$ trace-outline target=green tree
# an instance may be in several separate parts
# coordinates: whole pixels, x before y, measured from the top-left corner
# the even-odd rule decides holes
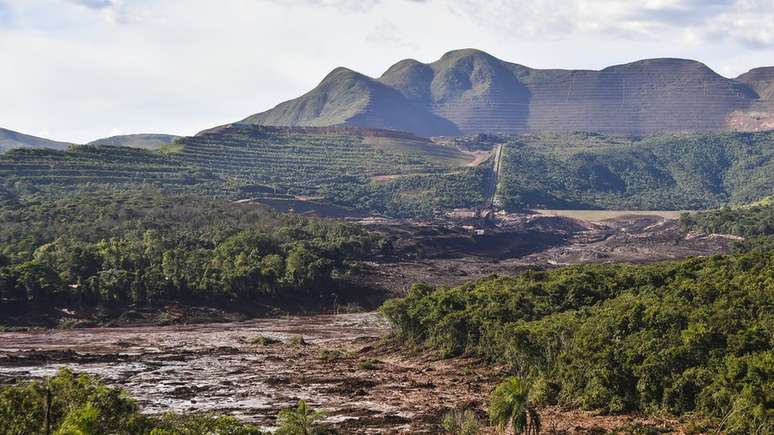
[[[516,377],[510,377],[498,385],[493,392],[490,400],[489,415],[491,423],[503,430],[510,426],[515,434],[539,434],[541,426],[540,416],[529,400],[530,384],[522,378]]]
[[[93,435],[99,433],[100,410],[91,403],[87,403],[82,406],[70,410],[65,416],[59,428],[54,435]]]
[[[276,433],[278,435],[312,435],[324,433],[318,426],[319,421],[325,417],[324,412],[315,411],[310,408],[305,400],[299,400],[297,407],[284,410],[280,412],[278,418],[279,424],[279,428]]]

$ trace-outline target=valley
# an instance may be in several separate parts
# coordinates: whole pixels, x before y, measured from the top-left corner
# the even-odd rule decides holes
[[[39,108],[35,124],[20,122],[24,130],[73,135],[80,144],[52,140],[0,128],[0,435],[163,435],[502,434],[762,434],[774,431],[774,67],[761,67],[727,78],[699,61],[676,58],[646,59],[594,69],[534,68],[502,60],[478,49],[451,50],[432,62],[401,59],[377,78],[337,66],[310,91],[268,109],[264,95],[291,95],[330,64],[299,63],[292,71],[280,64],[299,55],[283,48],[281,57],[263,48],[304,10],[335,11],[328,18],[304,24],[305,47],[321,59],[346,47],[349,61],[359,56],[349,34],[334,51],[313,33],[336,34],[331,17],[360,17],[391,2],[262,2],[260,12],[285,7],[273,26],[251,22],[240,6],[208,5],[213,18],[223,8],[239,13],[226,20],[205,19],[207,32],[186,34],[171,15],[175,1],[132,14],[120,14],[132,1],[68,1],[64,28],[82,16],[99,14],[101,24],[85,26],[84,45],[107,28],[122,26],[126,38],[104,46],[123,53],[119,72],[92,65],[78,94],[32,81],[48,71],[8,82],[51,93],[44,102],[64,101],[96,112],[70,127],[56,104]],[[234,63],[224,62],[244,38],[230,32],[229,42],[190,52],[186,43],[208,39],[222,22],[271,32],[250,41]],[[180,46],[126,51],[134,31],[152,21]],[[683,8],[648,4],[649,19],[620,24],[645,30],[659,17],[677,14],[688,35],[697,21],[723,23],[711,14],[693,21]],[[0,26],[45,12],[41,5],[24,9],[0,0]],[[384,19],[361,43],[395,33],[391,46],[413,47]],[[56,72],[69,80],[88,56],[85,49]],[[196,96],[173,87],[157,92],[164,74],[175,74],[175,85],[196,86]],[[140,125],[122,116],[139,108],[159,118]],[[212,65],[226,66],[230,75],[208,90]],[[517,14],[521,40],[536,31]],[[135,86],[132,75],[154,79],[152,86]],[[381,44],[368,61],[395,52]],[[53,26],[46,24],[34,39],[42,44]],[[158,58],[133,71],[147,51]],[[760,45],[761,31],[740,45]],[[0,30],[9,33],[28,26],[13,24]],[[437,2],[412,1],[411,7],[422,8]],[[599,24],[585,18],[583,28]]]
[[[749,398],[723,373],[694,380],[691,373],[743,360],[753,368],[766,364],[765,336],[767,284],[759,282],[768,260],[765,235],[771,235],[771,132],[625,137],[586,133],[558,133],[421,138],[412,134],[375,129],[328,127],[275,127],[240,124],[222,126],[146,149],[106,144],[74,146],[66,150],[18,149],[0,155],[0,351],[0,392],[27,379],[44,379],[64,367],[96,376],[106,385],[127,388],[147,419],[194,418],[202,412],[230,415],[258,430],[277,428],[281,412],[304,400],[327,415],[318,425],[342,433],[438,433],[448,412],[461,408],[474,415],[484,432],[491,391],[513,375],[541,389],[539,415],[549,434],[645,431],[688,433],[717,428],[729,406],[705,398],[720,387],[733,401],[756,403],[751,410],[735,408],[734,434],[765,425],[757,398]],[[646,364],[635,350],[631,359],[591,353],[605,344],[583,345],[590,324],[610,322],[608,310],[639,327],[609,326],[624,332],[630,350],[644,346],[640,332],[658,338],[660,346],[693,355],[685,367],[672,357]],[[742,323],[757,325],[748,333],[711,320],[715,340],[691,339],[694,329],[702,329],[700,299],[725,317],[733,310]],[[759,390],[761,380],[750,374],[742,383]],[[671,388],[688,382],[686,400]],[[596,364],[594,372],[579,369],[578,360]],[[713,211],[699,211],[736,203],[750,204]],[[642,311],[657,303],[663,308],[651,315]],[[648,381],[647,395],[631,386]]]

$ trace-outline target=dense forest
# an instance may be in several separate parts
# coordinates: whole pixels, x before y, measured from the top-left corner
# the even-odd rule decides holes
[[[587,133],[527,135],[502,138],[505,142],[499,196],[506,209],[537,208],[679,210],[693,210],[715,208],[730,203],[749,203],[774,193],[774,179],[770,176],[774,171],[774,132],[691,135],[659,135],[642,138],[627,138]]]
[[[352,182],[340,182],[324,187],[322,191],[325,199],[336,204],[358,209],[362,209],[397,217],[431,217],[445,210],[456,208],[472,208],[479,207],[486,202],[486,185],[492,174],[488,167],[465,168],[454,173],[400,176],[382,183]]]
[[[166,300],[215,302],[233,300],[321,298],[336,291],[340,277],[347,273],[349,261],[387,250],[386,242],[355,225],[319,219],[276,213],[263,206],[188,195],[167,193],[152,189],[126,191],[99,189],[94,191],[56,197],[45,195],[26,196],[22,199],[11,197],[0,203],[0,301],[7,303],[38,304],[144,304]]]
[[[705,233],[730,234],[741,236],[766,236],[774,234],[774,205],[767,201],[757,205],[733,208],[729,207],[697,213],[685,214],[681,215],[681,224],[686,231],[697,231]]]
[[[406,298],[387,301],[381,310],[396,328],[395,339],[407,346],[429,347],[449,356],[471,353],[508,366],[515,375],[531,380],[535,404],[556,404],[615,413],[634,411],[680,415],[690,414],[695,422],[706,417],[710,428],[726,434],[769,433],[773,429],[774,392],[771,381],[774,377],[774,253],[769,242],[739,254],[644,265],[591,265],[566,267],[547,271],[529,271],[511,278],[494,276],[454,288],[415,285]]]

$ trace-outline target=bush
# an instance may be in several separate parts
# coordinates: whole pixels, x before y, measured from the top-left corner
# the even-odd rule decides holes
[[[366,358],[358,363],[358,368],[365,370],[380,370],[382,367],[382,361],[375,359],[370,358]]]
[[[528,381],[517,377],[510,377],[498,385],[492,393],[490,400],[489,411],[490,422],[503,430],[510,426],[515,434],[538,435],[541,427],[541,420],[537,411],[529,400],[531,386]]]
[[[308,406],[306,401],[299,400],[297,407],[288,409],[281,411],[278,418],[279,428],[275,433],[278,435],[320,435],[332,432],[319,426],[319,422],[325,418],[324,412],[315,411]]]
[[[453,435],[473,435],[477,434],[480,428],[480,424],[474,411],[467,409],[462,410],[453,410],[448,412],[443,416],[441,424],[444,430]]]
[[[52,378],[21,383],[14,385],[0,387],[0,427],[3,434],[41,434],[50,433],[58,435],[124,434],[179,435],[197,435],[206,433],[216,435],[261,435],[261,431],[253,425],[242,423],[233,418],[203,415],[184,416],[169,414],[159,418],[142,415],[135,401],[122,390],[105,386],[93,377],[86,375],[77,375],[66,369],[62,369]]]

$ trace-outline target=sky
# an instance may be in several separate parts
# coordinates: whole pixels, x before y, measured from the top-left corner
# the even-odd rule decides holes
[[[774,0],[212,0],[0,0],[0,127],[77,144],[112,135],[136,133],[165,133],[189,135],[210,127],[236,121],[309,91],[331,70],[342,65],[377,78],[392,64],[407,57],[430,63],[452,49],[477,48],[508,61],[536,68],[596,69],[646,58],[676,57],[700,60],[725,77],[734,77],[754,67],[774,65]]]

